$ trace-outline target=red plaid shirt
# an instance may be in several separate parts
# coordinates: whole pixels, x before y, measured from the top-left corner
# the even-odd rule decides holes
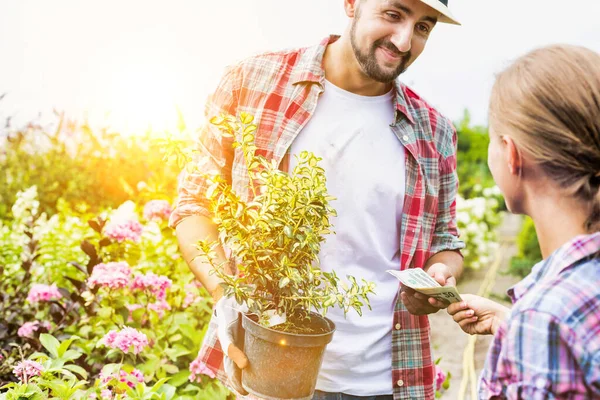
[[[397,269],[421,268],[433,254],[446,250],[456,250],[465,246],[458,238],[455,210],[455,201],[458,184],[456,172],[456,133],[451,123],[406,86],[396,81],[396,114],[391,129],[406,148],[406,186],[400,238],[401,262]],[[280,52],[267,53],[244,60],[227,71],[217,89],[208,99],[205,111],[206,120],[221,113],[236,114],[246,112],[255,116],[257,153],[277,162],[282,170],[287,170],[290,145],[313,114],[325,79],[322,60],[326,46],[338,38],[332,35],[316,46]],[[392,325],[392,370],[394,399],[434,399],[434,364],[430,342],[429,322],[427,316],[413,316],[406,310],[398,295]],[[248,175],[240,149],[232,150],[231,139],[223,138],[216,128],[207,123],[202,131],[199,146],[201,153],[208,155],[211,163],[207,168],[220,170],[244,200],[249,200]],[[169,222],[173,227],[185,217],[196,214],[210,216],[205,195],[207,188],[205,181],[197,174],[185,172],[180,183],[178,202]],[[228,382],[222,367],[223,353],[216,336],[216,322],[212,319],[198,357],[223,381]]]

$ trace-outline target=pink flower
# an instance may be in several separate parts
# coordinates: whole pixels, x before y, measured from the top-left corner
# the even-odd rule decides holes
[[[13,374],[18,377],[21,382],[26,382],[32,377],[36,376],[40,376],[43,370],[43,366],[39,363],[31,360],[20,361],[13,369]]]
[[[205,363],[201,361],[199,357],[190,364],[189,369],[191,373],[189,379],[190,381],[195,382],[193,381],[200,382],[202,378],[198,375],[206,375],[214,379],[216,376],[214,372],[210,369],[209,369]]]
[[[161,319],[163,317],[165,313],[164,311],[168,311],[171,310],[171,306],[164,300],[162,300],[155,303],[152,303],[148,305],[148,309],[155,311]]]
[[[116,241],[120,243],[125,241],[130,240],[134,242],[139,243],[141,239],[142,229],[142,225],[138,221],[132,220],[119,220],[115,221],[109,221],[104,228],[104,234],[111,239]]]
[[[36,303],[42,301],[49,301],[58,299],[62,298],[62,295],[57,288],[56,284],[51,285],[39,284],[34,284],[30,289],[27,297],[27,301],[31,303]]]
[[[164,300],[166,296],[166,290],[172,286],[172,281],[165,276],[160,276],[150,272],[144,275],[137,275],[132,282],[130,288],[133,290],[144,290],[148,289],[159,300]]]
[[[142,372],[135,368],[130,374],[122,370],[119,370],[118,377],[114,374],[104,374],[104,372],[100,372],[99,378],[103,386],[107,384],[114,379],[118,379],[121,382],[125,382],[130,387],[134,387],[138,383],[144,383],[144,376]]]
[[[193,283],[185,284],[184,288],[186,292],[186,295],[183,302],[183,308],[187,308],[188,307],[199,300],[200,300],[200,297],[198,296],[196,291],[197,285]]]
[[[107,389],[103,389],[101,392],[101,396],[102,400],[110,400],[113,398],[113,394],[111,390]]]
[[[132,270],[126,262],[110,262],[105,264],[103,263],[95,266],[89,279],[88,280],[88,286],[92,287],[97,285],[107,287],[111,289],[119,289],[127,287],[131,280]]]
[[[435,365],[436,373],[436,391],[438,391],[441,389],[443,384],[446,379],[446,375],[439,365]]]
[[[23,337],[33,338],[35,333],[38,329],[39,324],[38,320],[33,322],[27,322],[22,325],[18,330],[17,332],[18,336]]]
[[[137,355],[146,347],[148,346],[148,339],[145,334],[131,327],[127,327],[119,331],[111,330],[101,339],[99,343],[110,348],[119,349],[126,354],[133,346],[133,353]]]
[[[129,375],[135,378],[139,383],[143,383],[144,381],[144,377],[143,373],[139,370],[137,369],[133,369],[131,373]]]
[[[156,221],[167,220],[172,212],[172,209],[168,201],[164,200],[150,200],[144,207],[143,214],[145,219],[151,221]]]
[[[18,336],[32,338],[36,335],[33,334],[41,328],[45,328],[48,332],[52,328],[50,323],[48,321],[44,321],[40,323],[39,321],[33,321],[31,322],[26,322],[19,328],[17,332]]]

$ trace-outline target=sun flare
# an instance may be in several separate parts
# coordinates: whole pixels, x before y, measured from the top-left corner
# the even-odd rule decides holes
[[[108,120],[113,128],[126,135],[135,135],[145,132],[150,129],[155,132],[174,129],[177,125],[178,118],[176,93],[178,84],[175,72],[163,65],[140,65],[136,68],[128,67],[118,74],[110,91],[110,107]]]

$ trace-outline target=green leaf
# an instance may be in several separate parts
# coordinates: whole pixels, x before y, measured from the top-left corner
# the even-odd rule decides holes
[[[169,382],[170,384],[176,387],[182,386],[184,384],[188,382],[189,377],[191,373],[188,369],[186,369],[180,371],[171,377],[171,378]]]
[[[58,350],[60,346],[60,342],[50,334],[48,334],[44,333],[40,335],[40,341],[42,345],[54,358],[58,358]]]
[[[163,370],[170,374],[175,374],[179,372],[179,368],[176,365],[172,364],[165,364],[161,366]]]
[[[71,361],[76,359],[80,357],[82,354],[81,352],[73,350],[67,350],[60,359],[64,361]]]
[[[169,384],[164,384],[163,386],[158,389],[157,393],[164,395],[161,399],[169,400],[173,398],[175,395],[176,391],[176,387]]]
[[[157,391],[171,378],[163,378],[159,380],[152,386],[151,390],[153,391]]]
[[[58,349],[58,353],[59,357],[62,357],[63,355],[74,341],[80,339],[78,336],[72,336],[72,337],[61,342],[61,343]]]
[[[244,133],[246,134],[253,133],[257,129],[256,125],[249,125],[244,129]]]
[[[283,288],[289,284],[290,280],[288,277],[283,277],[279,282],[279,288]]]
[[[77,365],[71,364],[67,365],[66,364],[63,368],[73,372],[81,376],[84,380],[88,378],[87,377],[88,375],[86,370],[81,367]]]
[[[241,112],[240,115],[240,119],[243,124],[247,125],[252,123],[254,119],[254,117],[252,114],[245,112]]]

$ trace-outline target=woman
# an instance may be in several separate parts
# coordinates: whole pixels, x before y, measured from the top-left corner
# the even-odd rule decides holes
[[[511,212],[530,216],[534,221],[543,257],[528,276],[507,292],[514,303],[511,310],[490,300],[466,294],[463,302],[450,305],[448,312],[466,333],[473,334],[491,334],[495,336],[480,380],[479,399],[585,399],[600,398],[600,82],[600,54],[581,47],[563,45],[538,49],[522,57],[498,76],[492,92],[490,108],[490,138],[488,165],[497,184],[505,196],[507,206]]]

